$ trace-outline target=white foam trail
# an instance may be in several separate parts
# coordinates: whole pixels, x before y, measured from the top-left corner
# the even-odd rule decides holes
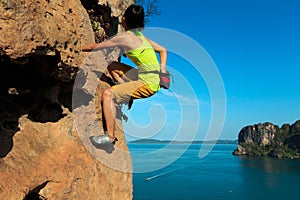
[[[191,165],[187,166],[184,167],[180,168],[179,168],[172,170],[159,174],[149,177],[145,178],[145,181],[148,181],[153,179],[158,178],[160,177],[171,173],[185,168],[190,166]]]
[[[171,173],[176,171],[190,167],[196,164],[199,164],[197,163],[192,163],[194,164],[190,164],[183,167],[172,170],[162,173],[152,176],[145,178],[145,181],[149,181],[160,177]],[[212,159],[210,159],[206,159],[206,160],[201,162],[203,165],[203,163],[211,160]],[[203,168],[202,170],[204,170]]]
[[[145,181],[148,181],[159,177],[164,175],[165,174],[167,173],[163,173],[161,174],[160,174],[146,178],[145,177]]]

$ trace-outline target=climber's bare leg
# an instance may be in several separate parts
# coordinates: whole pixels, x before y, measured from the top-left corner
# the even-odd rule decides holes
[[[114,81],[120,84],[127,82],[131,80],[137,80],[138,78],[137,74],[137,70],[134,68],[128,65],[122,63],[116,62],[112,62],[108,67],[108,71],[111,75]]]
[[[113,90],[110,88],[108,88],[103,91],[102,98],[103,111],[106,123],[107,132],[110,139],[113,142],[115,138],[114,131],[115,126],[116,108],[114,101],[113,102],[114,97]]]
[[[90,138],[92,143],[96,146],[104,146],[114,144],[118,140],[115,138],[114,131],[115,123],[116,111],[116,107],[114,101],[114,94],[112,90],[113,89],[109,87],[103,91],[102,98],[102,104],[103,112],[105,119],[107,131],[107,133],[98,135],[99,136],[93,136]]]

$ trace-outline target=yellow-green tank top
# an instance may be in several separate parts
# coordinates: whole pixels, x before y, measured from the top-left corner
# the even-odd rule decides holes
[[[138,78],[144,82],[151,90],[156,92],[160,89],[159,82],[160,82],[159,75],[154,73],[152,73],[150,71],[160,71],[160,65],[157,58],[156,54],[152,46],[149,42],[143,35],[140,31],[134,31],[133,33],[138,36],[142,40],[142,44],[136,49],[126,52],[126,56],[131,60],[133,61],[136,66],[137,64],[138,70]],[[150,73],[147,73],[149,70]]]

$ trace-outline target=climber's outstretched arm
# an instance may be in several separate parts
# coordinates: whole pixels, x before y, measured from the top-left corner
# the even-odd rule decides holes
[[[127,34],[122,34],[115,36],[108,40],[106,40],[100,43],[96,43],[87,45],[81,48],[82,51],[89,52],[94,50],[98,50],[108,48],[116,47],[121,46],[126,48],[127,46],[128,48],[128,38]]]

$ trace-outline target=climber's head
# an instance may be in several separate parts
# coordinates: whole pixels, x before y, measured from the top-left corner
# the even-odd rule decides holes
[[[144,28],[144,17],[145,15],[144,10],[142,6],[136,5],[133,4],[128,7],[125,12],[122,19],[122,23],[123,27],[127,30],[133,29]]]

